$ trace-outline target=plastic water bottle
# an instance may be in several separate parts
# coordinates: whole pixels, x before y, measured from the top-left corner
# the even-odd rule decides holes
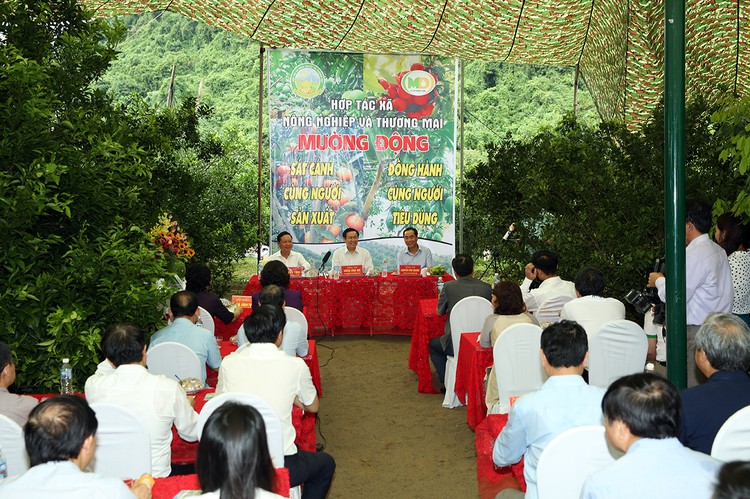
[[[381,277],[383,277],[384,278],[388,276],[388,263],[386,259],[384,259],[382,263],[383,263],[383,267],[381,273]]]
[[[441,277],[438,278],[437,287],[438,293],[439,295],[442,291],[444,285],[443,278]]]
[[[62,366],[60,370],[60,394],[74,394],[73,385],[73,374],[72,369],[69,358],[64,358]]]
[[[7,469],[7,462],[1,448],[0,449],[0,482],[1,482],[8,477]]]

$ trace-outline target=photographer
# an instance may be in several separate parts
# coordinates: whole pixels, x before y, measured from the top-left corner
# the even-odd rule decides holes
[[[708,233],[711,223],[711,207],[707,202],[700,200],[688,200],[685,207],[686,219],[686,289],[687,347],[687,386],[695,386],[706,379],[696,369],[694,357],[694,339],[698,329],[711,312],[731,312],[733,299],[733,290],[729,265],[725,251],[708,237]],[[653,272],[649,274],[648,287],[656,287],[660,299],[666,303],[666,280],[662,272]]]

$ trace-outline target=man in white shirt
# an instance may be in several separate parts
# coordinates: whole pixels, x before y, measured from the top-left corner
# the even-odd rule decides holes
[[[0,413],[14,421],[21,426],[25,424],[31,410],[36,406],[38,402],[34,397],[17,395],[9,392],[8,389],[15,381],[16,377],[16,362],[12,354],[10,346],[4,342],[0,342]]]
[[[432,254],[430,248],[418,246],[418,233],[417,228],[409,227],[403,230],[403,236],[406,247],[399,251],[397,261],[397,265],[420,265],[420,267],[429,269],[433,264]]]
[[[590,340],[606,322],[625,318],[625,308],[623,303],[614,298],[604,298],[605,280],[601,272],[591,267],[584,267],[577,275],[574,282],[577,298],[570,301],[564,305],[560,315],[561,319],[574,321],[583,326]]]
[[[280,250],[268,256],[268,260],[278,260],[285,264],[287,268],[296,267],[302,267],[304,273],[311,269],[311,265],[304,257],[301,253],[292,251],[293,245],[293,240],[291,234],[285,231],[281,231],[277,236],[277,245]]]
[[[572,282],[563,280],[557,275],[558,259],[557,254],[544,250],[533,253],[531,261],[525,267],[525,278],[521,286],[523,298],[529,312],[534,313],[546,300],[559,296],[565,296],[576,297],[575,288]],[[532,286],[535,280],[542,282],[535,290]]]
[[[286,355],[279,347],[282,342],[283,331],[286,320],[284,313],[278,306],[261,305],[245,320],[244,327],[250,342],[249,346],[226,357],[221,365],[216,393],[241,392],[253,394],[261,397],[274,409],[281,422],[286,467],[289,471],[291,487],[303,484],[303,499],[326,497],[336,466],[334,459],[326,452],[307,452],[299,450],[295,444],[296,431],[292,424],[291,414],[294,404],[308,412],[316,413],[319,408],[319,400],[308,368],[302,359]]]
[[[304,357],[308,354],[309,348],[307,337],[299,323],[291,321],[287,321],[283,331],[281,348],[287,355]],[[271,305],[280,307],[282,310],[286,310],[284,296],[284,289],[279,286],[273,285],[268,285],[263,288],[259,294],[259,305]],[[238,345],[241,346],[248,342],[243,324],[238,331]]]
[[[85,383],[85,396],[90,403],[104,403],[122,406],[132,411],[138,416],[148,429],[151,443],[152,473],[153,477],[165,477],[171,474],[171,457],[172,425],[174,424],[181,438],[190,442],[196,441],[198,436],[197,427],[198,414],[194,410],[183,389],[177,381],[161,375],[151,375],[146,368],[146,345],[143,333],[137,326],[124,324],[109,327],[102,340],[102,349],[105,356],[116,368],[114,372],[109,374],[94,374]]]
[[[687,380],[689,388],[707,380],[696,368],[694,353],[695,347],[694,336],[709,314],[713,312],[731,312],[733,303],[733,288],[730,269],[726,253],[721,247],[710,239],[708,233],[711,223],[711,205],[705,201],[699,200],[688,200],[685,207],[686,217],[686,297],[687,349]],[[657,288],[660,299],[666,303],[666,279],[662,273],[652,272],[649,276],[648,286]]]
[[[84,471],[93,460],[96,448],[95,435],[98,425],[94,412],[83,398],[71,395],[61,395],[46,400],[32,410],[24,429],[24,439],[32,467],[22,475],[8,479],[0,484],[0,497],[7,499],[76,499],[84,497],[96,498],[129,499],[135,497],[146,499],[151,497],[151,490],[147,485],[134,483],[129,490],[122,480]]]
[[[374,268],[371,256],[368,250],[358,247],[359,232],[352,228],[347,228],[343,233],[343,235],[346,245],[338,249],[333,253],[332,262],[332,266],[339,269],[343,266],[347,266],[360,265],[364,274],[368,273]]]

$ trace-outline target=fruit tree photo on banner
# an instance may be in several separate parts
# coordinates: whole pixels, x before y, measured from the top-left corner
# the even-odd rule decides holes
[[[360,231],[360,244],[369,250],[377,268],[390,264],[391,270],[395,269],[397,252],[404,247],[402,231],[411,225],[419,230],[420,244],[432,250],[435,265],[442,264],[448,269],[454,252],[454,199],[456,164],[455,136],[456,62],[449,58],[416,54],[372,54],[269,50],[269,84],[271,239],[284,230],[292,234],[296,249],[315,262],[322,253],[343,246],[343,232],[348,226]]]

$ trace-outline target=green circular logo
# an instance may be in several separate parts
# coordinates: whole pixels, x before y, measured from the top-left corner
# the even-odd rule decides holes
[[[294,68],[291,74],[290,79],[291,88],[294,94],[307,99],[313,98],[321,94],[325,88],[325,77],[322,71],[315,65],[311,63],[304,63]]]

